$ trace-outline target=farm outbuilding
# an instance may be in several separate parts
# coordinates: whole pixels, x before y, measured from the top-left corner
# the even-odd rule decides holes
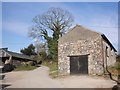
[[[106,66],[113,66],[115,64],[116,60],[116,53],[114,52],[118,52],[116,50],[111,43],[104,34],[94,31],[87,29],[79,25],[76,25],[76,26],[69,30],[69,32],[64,35],[60,38],[59,37],[58,44],[58,64],[59,74],[62,75],[69,75],[78,74],[95,75],[101,75],[105,73],[106,71]]]
[[[0,61],[3,67],[5,63],[6,64],[11,64],[15,66],[16,67],[21,66],[21,64],[26,64],[32,62],[30,63],[35,63],[37,62],[30,57],[30,56],[19,53],[13,52],[8,50],[8,48],[0,48]]]

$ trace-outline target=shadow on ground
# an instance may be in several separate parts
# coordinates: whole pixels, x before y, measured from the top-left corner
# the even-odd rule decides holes
[[[9,84],[0,84],[0,89],[3,89],[9,86],[12,86]]]

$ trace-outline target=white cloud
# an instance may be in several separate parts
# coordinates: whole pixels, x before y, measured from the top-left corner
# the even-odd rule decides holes
[[[3,22],[3,26],[4,30],[8,30],[16,34],[17,34],[21,35],[26,36],[28,32],[28,29],[30,26],[28,23],[16,21],[8,21],[6,22],[7,21]]]

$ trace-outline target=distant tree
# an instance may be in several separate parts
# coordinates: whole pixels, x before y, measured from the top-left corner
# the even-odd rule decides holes
[[[37,54],[42,51],[45,51],[46,53],[46,44],[44,43],[42,43],[38,41],[36,41],[34,45],[35,45],[35,49]]]
[[[30,44],[27,48],[21,49],[20,52],[26,55],[32,56],[30,55],[36,55],[35,48],[36,47],[32,44]]]
[[[50,8],[49,10],[41,15],[37,15],[37,16],[33,18],[33,23],[34,23],[30,31],[29,32],[29,36],[33,38],[36,38],[40,40],[44,40],[47,44],[49,57],[50,56],[53,60],[57,60],[58,52],[58,41],[57,41],[61,35],[62,36],[64,34],[65,34],[72,24],[73,20],[73,16],[72,15],[69,11],[61,9],[62,8]],[[48,34],[51,33],[51,35]]]

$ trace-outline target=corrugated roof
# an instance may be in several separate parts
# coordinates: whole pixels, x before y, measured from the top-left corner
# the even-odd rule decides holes
[[[6,50],[2,49],[9,54],[14,57],[25,59],[29,60],[33,60],[34,61],[31,57],[27,55],[14,52]]]

